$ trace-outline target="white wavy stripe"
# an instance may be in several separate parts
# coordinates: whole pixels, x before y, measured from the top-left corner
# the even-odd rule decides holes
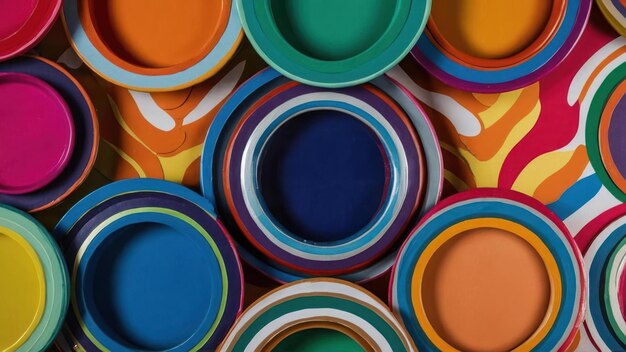
[[[584,257],[584,261],[585,271],[588,278],[592,263],[598,251],[601,246],[613,232],[626,223],[626,217],[622,217],[617,219],[604,228],[595,238],[592,242]],[[600,349],[602,351],[611,351],[601,338],[590,310],[587,308],[585,324],[589,330],[591,337]],[[590,307],[590,296],[587,294],[586,301],[586,306]]]
[[[620,65],[626,61],[626,54],[622,54],[604,67],[593,81],[587,93],[584,97],[580,105],[578,130],[575,136],[568,145],[559,150],[570,150],[580,145],[585,145],[586,143],[585,137],[586,123],[592,101],[597,91],[609,75]]]
[[[459,103],[450,97],[442,94],[426,90],[417,85],[399,65],[387,72],[387,75],[399,82],[412,93],[415,97],[426,105],[439,112],[447,118],[453,125],[458,133],[464,136],[471,137],[477,136],[481,131],[481,125],[475,115]]]
[[[626,38],[620,37],[610,42],[600,49],[592,56],[587,61],[579,70],[571,82],[568,93],[568,105],[573,106],[579,99],[586,82],[587,82],[596,68],[610,55],[618,49],[626,44]]]
[[[145,119],[145,120],[158,129],[166,132],[171,131],[176,127],[176,123],[174,119],[156,103],[150,93],[134,91],[133,89],[128,91],[135,102],[140,112]]]
[[[351,297],[355,301],[369,306],[381,315],[393,323],[395,328],[400,331],[406,342],[410,340],[409,336],[389,309],[377,300],[366,293],[349,285],[334,281],[302,281],[278,290],[256,302],[244,312],[233,327],[223,343],[223,347],[226,348],[234,343],[234,338],[247,322],[254,319],[268,307],[272,305],[276,302],[281,301],[290,297],[313,292],[319,295],[327,294],[337,294]]]
[[[82,59],[78,56],[72,48],[68,48],[61,54],[57,61],[57,63],[62,64],[72,69],[76,69],[80,68],[83,64],[83,63]]]
[[[245,60],[236,66],[217,83],[200,102],[183,120],[183,125],[187,125],[199,120],[205,116],[232,93],[243,74],[246,62]]]
[[[255,352],[261,350],[263,341],[269,338],[283,327],[296,320],[303,319],[316,320],[316,318],[331,317],[341,320],[349,321],[358,326],[374,341],[376,351],[387,352],[393,352],[392,347],[382,333],[364,319],[358,316],[348,312],[331,308],[319,308],[315,309],[305,309],[288,313],[272,321],[262,328],[251,340],[249,344],[245,347],[244,352]]]
[[[187,125],[199,120],[205,116],[211,111],[233,91],[242,75],[245,67],[245,60],[235,67],[226,75],[212,88],[191,112],[184,117],[183,121],[183,125]],[[158,129],[167,132],[172,131],[176,126],[176,121],[171,115],[157,104],[150,93],[128,90],[144,119]]]

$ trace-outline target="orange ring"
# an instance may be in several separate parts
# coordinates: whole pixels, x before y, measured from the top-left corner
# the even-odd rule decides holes
[[[134,73],[146,75],[164,75],[173,74],[184,70],[196,64],[209,54],[218,42],[225,30],[228,23],[232,0],[220,0],[221,9],[218,22],[215,25],[215,30],[200,52],[196,55],[180,63],[165,67],[144,67],[130,62],[122,58],[113,51],[102,37],[97,29],[95,13],[100,11],[95,9],[94,1],[86,0],[77,0],[78,11],[80,15],[80,20],[88,37],[92,43],[103,56],[117,66]]]
[[[458,48],[448,41],[440,30],[435,21],[432,14],[429,18],[426,33],[441,52],[454,61],[465,66],[478,69],[501,69],[511,67],[527,61],[540,51],[552,40],[563,20],[568,0],[552,0],[553,5],[552,10],[544,29],[530,45],[513,55],[502,58],[484,58],[467,53]]]

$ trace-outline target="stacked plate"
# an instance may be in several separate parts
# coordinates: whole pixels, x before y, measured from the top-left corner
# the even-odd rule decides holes
[[[0,202],[28,211],[36,211],[51,207],[65,198],[82,183],[93,166],[97,152],[98,140],[98,127],[95,111],[89,98],[80,84],[66,71],[59,66],[42,58],[32,57],[20,57],[0,64]]]
[[[209,130],[202,159],[201,178],[204,195],[217,205],[218,211],[235,237],[242,257],[258,269],[279,281],[288,282],[312,276],[338,276],[353,281],[365,281],[378,277],[391,267],[403,231],[413,224],[415,218],[432,207],[439,198],[442,184],[441,157],[437,140],[429,122],[411,95],[389,78],[381,77],[368,84],[345,89],[325,89],[308,86],[289,80],[270,68],[254,77],[237,90],[216,116]]]
[[[308,279],[285,285],[271,292],[251,305],[239,318],[218,350],[221,351],[386,351],[416,351],[414,344],[402,326],[380,300],[362,288],[344,281],[329,279]]]
[[[331,87],[340,87],[351,86],[366,82],[384,73],[400,61],[416,43],[426,24],[432,0],[389,0],[384,2],[376,0],[301,0],[297,1],[281,0],[262,0],[258,1],[236,0],[246,34],[261,56],[273,67],[288,77],[301,82],[316,86]]]
[[[0,351],[44,351],[50,345],[60,329],[67,310],[69,298],[69,280],[66,267],[60,250],[54,240],[43,226],[30,216],[16,209],[0,204],[0,276],[2,283],[0,287]]]
[[[443,201],[418,225],[400,251],[392,276],[390,291],[390,303],[399,315],[420,350],[500,350],[541,351],[564,350],[572,343],[582,319],[585,296],[585,285],[582,259],[574,241],[561,221],[539,202],[527,196],[512,191],[481,189],[458,194]]]
[[[443,0],[434,3],[425,33],[412,51],[413,56],[432,74],[449,85],[473,92],[501,92],[517,89],[537,81],[559,65],[572,49],[581,35],[589,16],[592,0],[531,0],[522,2],[490,0]]]
[[[164,181],[149,179],[136,179],[116,182],[99,189],[81,200],[63,217],[53,232],[62,246],[71,276],[71,307],[62,336],[57,342],[63,351],[73,345],[88,351],[110,350],[117,351],[152,350],[184,351],[204,349],[213,350],[220,343],[242,308],[243,296],[243,279],[238,258],[229,237],[216,219],[212,207],[206,199],[182,186]]]
[[[623,54],[615,58],[607,67],[602,70],[597,79],[598,83],[589,89],[587,103],[581,113],[587,112],[586,117],[585,134],[588,155],[593,168],[605,187],[617,198],[621,201],[626,201],[626,162],[622,138],[623,133],[626,129],[626,104],[626,58]]]
[[[9,59],[25,53],[39,42],[43,38],[53,25],[56,19],[62,4],[62,0],[39,0],[35,1],[4,1],[0,2],[0,61]]]
[[[62,16],[73,47],[86,64],[104,78],[119,86],[142,91],[170,91],[184,88],[203,81],[215,74],[226,64],[235,52],[243,36],[238,12],[234,2],[229,0],[206,1],[202,0],[188,0],[183,7],[175,0],[108,1],[84,0],[69,0],[64,2]]]
[[[586,304],[587,308],[585,326],[589,336],[596,347],[602,351],[608,350],[615,351],[626,349],[626,302],[624,298],[624,290],[626,286],[626,273],[624,269],[626,261],[626,205],[620,205],[600,215],[583,228],[576,237],[576,241],[583,252],[584,256],[585,269],[589,283],[589,293]]]

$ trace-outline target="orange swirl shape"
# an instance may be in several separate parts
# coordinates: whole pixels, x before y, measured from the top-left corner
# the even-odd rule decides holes
[[[475,187],[494,187],[514,189],[535,197],[545,203],[553,202],[580,177],[588,162],[584,146],[577,145],[563,149],[576,135],[575,123],[578,119],[578,107],[566,106],[567,87],[561,87],[559,93],[550,97],[550,109],[545,108],[542,83],[537,83],[519,90],[497,94],[475,94],[454,89],[427,75],[409,57],[389,75],[406,86],[423,104],[437,131],[443,150],[446,186],[445,192],[449,194]],[[556,137],[547,141],[546,134],[560,124],[571,124],[573,120],[574,128],[561,128]],[[553,104],[556,99],[565,106],[558,107]]]
[[[236,55],[219,74],[204,82],[189,88],[175,92],[157,93],[137,92],[118,87],[101,80],[100,84],[104,87],[110,106],[100,115],[102,132],[101,150],[96,169],[112,180],[139,177],[158,178],[180,183],[192,187],[199,187],[200,158],[203,144],[208,128],[219,110],[227,98],[238,86],[264,66],[260,58],[256,57],[248,43],[244,44]]]

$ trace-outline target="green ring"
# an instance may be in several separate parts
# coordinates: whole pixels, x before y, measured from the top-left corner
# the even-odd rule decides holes
[[[616,198],[623,202],[626,202],[626,196],[613,181],[605,168],[604,164],[601,157],[599,143],[599,127],[602,114],[608,100],[613,92],[626,76],[626,63],[623,63],[610,73],[598,89],[592,100],[589,111],[586,126],[586,135],[587,153],[591,164],[602,183]]]
[[[415,45],[426,25],[429,16],[431,5],[431,0],[397,0],[396,10],[388,27],[382,36],[368,49],[350,58],[336,61],[330,61],[315,59],[300,52],[286,41],[278,29],[273,18],[270,0],[236,0],[243,27],[250,41],[260,55],[274,68],[289,78],[311,85],[333,88],[349,86],[366,82],[382,74],[401,61]]]
[[[27,214],[8,206],[0,205],[0,225],[9,228],[22,236],[32,247],[39,257],[44,272],[46,297],[45,298],[45,307],[40,322],[27,340],[16,350],[20,352],[41,351],[48,349],[62,326],[69,302],[69,275],[60,249],[46,229],[36,220]]]
[[[626,238],[624,238],[614,249],[612,253],[607,262],[607,266],[605,270],[604,295],[604,303],[606,311],[606,315],[611,326],[613,331],[617,336],[622,343],[626,343],[626,335],[620,329],[614,316],[611,312],[612,312],[612,307],[610,299],[609,282],[610,273],[613,267],[614,262],[617,254],[622,247],[626,246]]]
[[[272,306],[260,315],[254,317],[254,320],[232,346],[232,351],[244,351],[254,336],[269,323],[278,318],[288,313],[304,309],[327,308],[332,308],[348,312],[360,317],[367,321],[386,337],[393,351],[406,351],[406,348],[401,338],[393,327],[388,324],[381,316],[371,309],[361,304],[347,299],[327,296],[305,296],[291,299],[281,303]]]

